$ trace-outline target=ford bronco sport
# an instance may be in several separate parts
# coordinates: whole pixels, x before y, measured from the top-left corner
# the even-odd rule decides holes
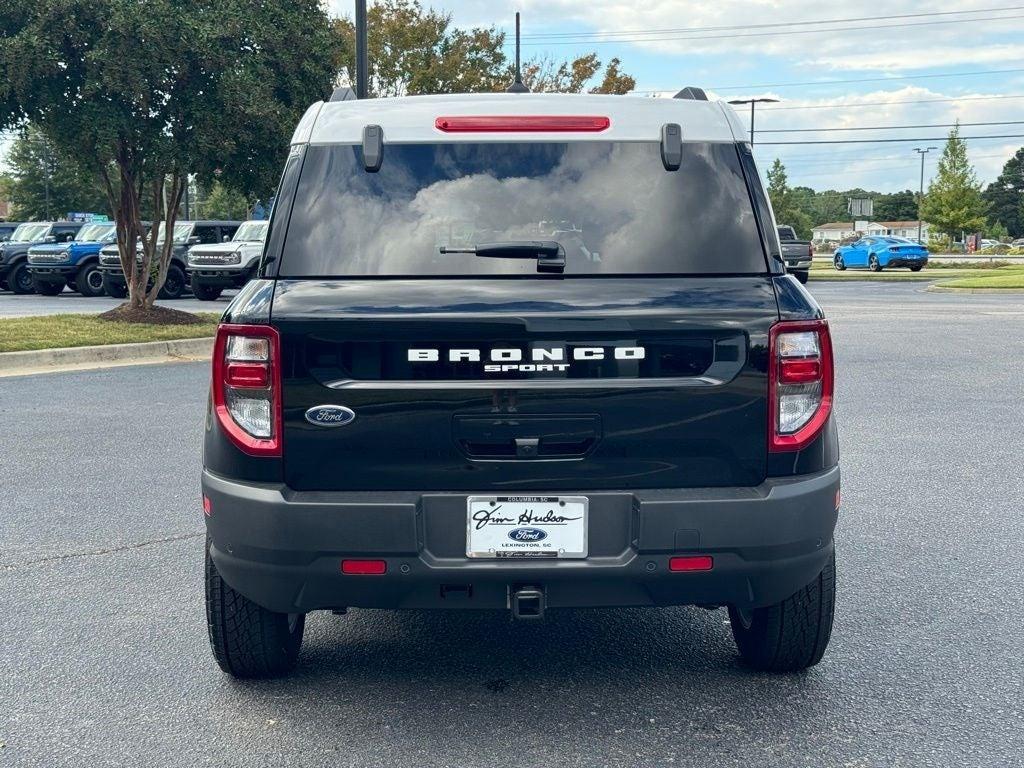
[[[637,606],[726,607],[740,656],[755,669],[800,670],[819,662],[830,638],[835,594],[833,537],[840,487],[830,331],[818,305],[785,269],[771,209],[738,119],[729,107],[691,87],[676,100],[586,95],[501,94],[319,102],[308,110],[294,133],[258,274],[229,304],[216,335],[201,487],[206,526],[206,605],[210,640],[218,665],[236,677],[260,677],[288,672],[299,653],[307,612],[350,608],[503,609],[519,620],[537,620],[554,608]]]

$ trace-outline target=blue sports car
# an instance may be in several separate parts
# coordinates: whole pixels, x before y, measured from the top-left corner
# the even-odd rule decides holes
[[[848,268],[854,269],[863,268],[878,272],[885,268],[898,267],[907,267],[914,272],[920,271],[928,262],[928,251],[925,246],[905,238],[885,236],[868,236],[848,245],[840,246],[834,253],[834,268],[840,272]]]

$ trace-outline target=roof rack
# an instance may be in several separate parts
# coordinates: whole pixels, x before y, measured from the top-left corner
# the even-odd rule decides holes
[[[354,89],[346,86],[335,88],[330,98],[330,102],[338,102],[354,100],[358,99],[357,95]]]
[[[692,86],[687,86],[675,94],[673,98],[703,101],[709,101],[705,91],[701,88]]]

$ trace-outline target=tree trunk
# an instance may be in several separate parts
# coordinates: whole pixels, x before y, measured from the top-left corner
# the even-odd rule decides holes
[[[145,295],[143,305],[147,310],[152,308],[166,280],[167,275],[174,249],[174,228],[177,221],[178,210],[184,191],[184,185],[187,181],[179,171],[175,170],[165,179],[161,179],[161,203],[165,204],[163,218],[165,237],[158,253],[154,242],[152,255],[155,260],[144,261],[147,278],[152,269],[150,265],[155,264],[157,269],[152,286]],[[162,192],[166,192],[165,200]]]

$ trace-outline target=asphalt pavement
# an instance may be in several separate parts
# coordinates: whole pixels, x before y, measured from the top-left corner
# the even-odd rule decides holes
[[[56,297],[50,297],[34,294],[17,295],[11,292],[0,292],[0,318],[49,315],[72,313],[77,314],[94,314],[108,311],[124,303],[124,299],[116,299],[105,296],[97,297],[86,297],[66,289]],[[200,301],[191,297],[170,301],[161,302],[163,305],[189,312],[222,312],[236,292],[230,291],[225,293],[216,301]]]
[[[4,444],[0,467],[8,489],[0,498],[0,603],[4,614],[0,662],[0,765],[31,766],[631,766],[1008,766],[1024,764],[1024,627],[1021,438],[1024,433],[1024,303],[1020,297],[923,293],[919,284],[811,284],[831,319],[837,359],[837,400],[844,482],[838,541],[839,601],[831,647],[819,667],[786,677],[753,673],[739,665],[723,610],[677,609],[551,612],[543,624],[511,624],[506,614],[351,611],[347,616],[313,615],[295,676],[272,682],[236,683],[218,671],[208,651],[202,601],[202,522],[198,484],[207,366],[178,364],[0,379],[0,411]]]

